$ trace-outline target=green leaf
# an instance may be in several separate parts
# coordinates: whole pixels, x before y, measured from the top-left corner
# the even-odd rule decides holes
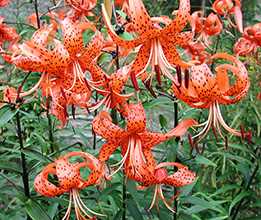
[[[143,220],[143,217],[138,207],[136,202],[130,197],[131,198],[127,199],[127,208],[131,216],[135,219]]]
[[[7,123],[14,117],[18,110],[10,110],[12,109],[8,106],[4,106],[4,107],[0,109],[0,127],[2,127],[6,125],[6,123]]]
[[[9,161],[4,160],[0,160],[0,169],[6,170],[7,171],[14,172],[20,174],[18,173],[22,173],[20,169],[18,164],[15,162],[8,160]]]
[[[233,208],[236,204],[246,197],[250,195],[250,192],[242,191],[244,192],[242,192],[235,197],[231,203],[229,209],[229,215],[230,215]]]
[[[205,165],[209,166],[213,166],[216,167],[217,165],[213,162],[205,157],[201,155],[197,155],[197,157],[195,159],[196,163]]]
[[[30,217],[34,220],[51,220],[50,216],[42,209],[42,206],[41,206],[35,201],[31,199],[30,199],[26,201],[25,206],[26,211]]]
[[[223,194],[234,189],[236,189],[240,187],[237,185],[224,185],[226,186],[221,186],[221,188],[215,192],[215,193],[210,196],[213,197],[220,194]]]
[[[56,213],[57,213],[58,209],[59,203],[55,203],[51,205],[48,207],[48,214],[52,220],[54,218]]]
[[[160,126],[163,128],[166,128],[168,123],[166,117],[164,115],[160,114],[159,117]]]
[[[40,159],[43,162],[53,162],[53,161],[50,157],[46,156],[39,152],[38,151],[26,148],[20,151],[22,151],[22,152],[32,159],[35,159],[39,161]]]
[[[221,220],[228,219],[229,216],[227,215],[225,216],[215,217],[208,220]]]

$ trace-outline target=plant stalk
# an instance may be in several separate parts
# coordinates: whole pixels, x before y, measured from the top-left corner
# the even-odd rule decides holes
[[[174,102],[174,126],[175,128],[178,124],[178,104],[175,100]],[[174,207],[175,213],[173,213],[173,220],[177,220],[177,219],[178,203],[176,199],[174,201]],[[173,191],[174,197],[177,193],[177,191],[175,187],[174,186]],[[176,137],[175,142],[176,140],[177,145],[180,139],[179,137]]]
[[[25,196],[29,198],[30,197],[29,180],[27,169],[26,160],[25,154],[21,151],[24,149],[23,140],[23,135],[22,133],[21,122],[19,110],[16,115],[17,134],[18,136],[19,142],[21,153],[21,159],[22,173],[22,177],[24,188],[24,192]]]
[[[251,185],[252,185],[253,180],[254,180],[257,173],[259,169],[259,161],[258,161],[260,154],[260,149],[261,148],[257,147],[254,153],[255,154],[257,159],[256,160],[256,165],[252,174],[245,188],[247,190],[249,190]],[[232,216],[231,220],[236,220],[236,219],[238,215],[242,205],[245,200],[246,199],[242,199],[237,206],[232,212]],[[243,188],[244,182],[241,185],[241,189],[239,191],[236,196],[240,194],[241,193]],[[251,162],[253,163],[255,162],[255,158],[253,158]]]
[[[34,4],[35,12],[37,20],[37,24],[38,30],[41,26],[39,14],[38,5],[38,1],[36,0],[34,0]]]
[[[49,137],[50,145],[51,153],[54,153],[55,152],[54,145],[54,139],[53,134],[52,121],[50,113],[50,100],[51,99],[47,98],[47,111],[46,111],[48,123],[48,129]]]

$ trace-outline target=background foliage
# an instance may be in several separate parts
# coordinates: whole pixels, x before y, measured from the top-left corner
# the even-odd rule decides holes
[[[261,104],[256,98],[259,91],[260,73],[260,60],[245,57],[244,61],[247,65],[251,82],[251,88],[247,97],[239,103],[232,106],[222,107],[226,121],[234,127],[239,129],[242,124],[246,130],[251,130],[253,135],[252,142],[246,143],[235,137],[230,137],[227,146],[221,138],[216,139],[212,132],[199,144],[198,149],[203,152],[199,155],[195,150],[191,151],[187,138],[178,142],[171,140],[159,146],[155,152],[157,160],[180,161],[189,166],[198,176],[194,184],[182,188],[177,204],[177,214],[173,215],[160,203],[159,207],[160,213],[155,209],[148,213],[147,209],[153,196],[152,190],[142,191],[137,191],[135,183],[127,180],[127,196],[126,200],[127,214],[127,219],[150,219],[211,220],[234,219],[237,213],[237,219],[248,220],[261,220],[261,175],[260,162]],[[33,219],[41,220],[60,219],[63,215],[68,202],[66,197],[46,199],[36,194],[33,188],[33,180],[42,167],[66,151],[80,149],[97,155],[99,147],[102,143],[100,138],[95,145],[90,124],[93,116],[81,111],[76,111],[76,121],[71,116],[68,126],[61,130],[56,128],[57,122],[55,118],[49,115],[41,108],[39,99],[34,98],[17,109],[7,106],[0,109],[0,219],[10,219],[15,220],[26,219],[29,214]],[[89,207],[107,215],[109,219],[121,219],[122,209],[122,184],[125,180],[121,174],[117,174],[104,190],[93,187],[85,191],[83,197],[85,202]],[[147,111],[148,123],[151,129],[166,131],[173,127],[174,109],[173,99],[165,96],[158,96],[157,100],[146,92],[142,92],[141,98]],[[35,29],[26,24],[26,17],[34,11],[34,2],[17,0],[12,2],[8,8],[1,9],[0,14],[6,16],[9,23],[16,27],[22,37],[29,38]],[[0,91],[7,85],[16,87],[21,84],[25,74],[19,70],[7,65],[0,69]],[[145,4],[149,9],[151,15],[169,15],[177,6],[177,0],[166,1],[144,0]],[[243,5],[244,21],[246,25],[252,24],[260,20],[259,13],[261,8],[259,2],[244,0]],[[179,102],[179,119],[186,117],[194,117],[200,121],[207,117],[206,111],[191,109]],[[31,198],[25,197],[22,181],[21,152],[26,156]],[[236,39],[233,39],[224,32],[216,40],[217,51],[231,51],[232,46]],[[22,129],[21,137],[24,143],[24,149],[20,149],[16,118],[18,111],[21,121]],[[25,90],[35,83],[39,77],[39,73],[32,73],[25,84]],[[40,12],[46,12],[53,2],[39,1]],[[199,9],[202,5],[202,1],[191,1],[193,10]],[[206,0],[204,5],[206,10],[210,11],[211,1]],[[113,162],[120,159],[120,152],[110,158]],[[173,193],[173,188],[166,188],[165,192],[170,197]],[[166,83],[166,88],[171,87]]]

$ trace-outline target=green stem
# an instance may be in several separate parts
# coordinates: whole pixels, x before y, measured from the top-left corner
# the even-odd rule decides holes
[[[254,163],[256,159],[256,165],[252,174],[245,188],[247,192],[250,188],[250,186],[251,186],[254,179],[259,169],[259,161],[258,161],[260,153],[260,149],[261,148],[257,147],[254,153],[255,154],[257,159],[253,158],[251,162]],[[246,199],[242,199],[237,206],[232,212],[232,216],[231,220],[236,220],[237,216],[238,215],[242,205],[245,200]],[[244,180],[241,185],[241,187],[239,191],[236,196],[240,194],[242,191],[243,187],[245,183]]]
[[[95,151],[96,147],[97,135],[96,134],[93,130],[92,132],[93,136],[93,148]],[[98,94],[96,91],[95,97],[95,101],[97,104],[98,98]],[[98,113],[97,108],[94,112],[94,117],[96,117]]]
[[[127,196],[126,181],[126,177],[123,176],[122,195],[122,220],[126,220],[127,219],[126,216],[127,202],[126,204]]]
[[[178,124],[178,104],[175,100],[174,105],[174,126],[175,128]],[[174,201],[174,207],[175,213],[173,213],[173,220],[177,220],[177,219],[178,203],[176,199]],[[173,191],[174,196],[176,195],[177,191],[175,187],[174,186]],[[178,145],[179,140],[180,140],[178,136],[175,140]]]
[[[40,20],[38,8],[38,4],[37,0],[34,0],[34,2],[35,12],[37,20],[37,24],[38,30],[40,28],[41,24],[40,25]]]
[[[23,138],[21,124],[21,122],[19,110],[16,115],[17,134],[18,136],[19,142],[21,153],[21,159],[22,173],[22,177],[24,188],[24,193],[26,197],[30,197],[29,181],[27,169],[26,160],[25,154],[21,151],[24,149],[23,140]]]
[[[50,100],[51,99],[47,98],[47,109],[46,114],[47,112],[48,127],[49,137],[50,145],[51,153],[54,153],[55,149],[54,148],[54,139],[53,135],[52,122],[51,116],[49,111],[50,109]]]

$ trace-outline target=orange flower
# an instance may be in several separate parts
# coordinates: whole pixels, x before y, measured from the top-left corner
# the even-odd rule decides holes
[[[10,2],[10,0],[0,0],[0,7],[4,7],[8,5]]]
[[[221,104],[226,105],[235,103],[241,100],[246,95],[250,85],[246,68],[242,63],[233,56],[223,53],[217,53],[211,57],[212,60],[217,59],[224,59],[234,64],[222,64],[216,67],[216,75],[213,74],[207,64],[203,64],[191,67],[190,71],[191,77],[188,87],[182,84],[181,86],[173,85],[174,92],[177,97],[192,107],[197,108],[209,108],[209,113],[208,120],[198,126],[204,126],[203,130],[193,137],[201,139],[205,136],[212,126],[223,138],[220,125],[226,130],[236,136],[241,136],[241,133],[229,127],[225,122],[221,114],[219,105]],[[235,83],[231,85],[228,73],[231,72],[236,78]]]
[[[44,96],[52,98],[54,104],[51,109],[51,113],[57,116],[62,122],[61,126],[64,126],[67,120],[66,105],[76,105],[85,108],[89,106],[88,102],[91,95],[91,89],[103,81],[106,75],[96,63],[96,58],[100,53],[103,46],[103,38],[100,32],[97,31],[95,35],[86,47],[84,46],[82,32],[90,27],[93,31],[94,29],[93,25],[89,23],[75,22],[67,18],[61,21],[60,20],[63,33],[63,43],[56,39],[54,39],[57,29],[56,25],[53,24],[44,26],[33,34],[32,39],[18,46],[11,59],[12,63],[25,70],[41,72],[43,73],[37,85],[40,86],[43,91]],[[85,76],[86,70],[90,73],[91,77],[94,82],[89,81]],[[48,49],[50,46],[54,46],[52,50]],[[34,87],[35,91],[38,87]]]
[[[124,86],[129,78],[128,71],[129,68],[126,66],[114,73],[108,77],[106,79],[101,90],[97,89],[99,90],[96,91],[104,96],[102,100],[97,103],[94,107],[90,107],[88,110],[93,111],[97,109],[101,106],[104,105],[105,107],[104,111],[108,111],[108,109],[112,109],[116,108],[119,111],[123,110],[122,109],[124,104],[126,104],[127,99],[128,99],[133,95],[132,93],[128,94],[120,94],[124,88]]]
[[[239,55],[247,55],[253,52],[257,49],[257,45],[251,41],[243,37],[242,37],[240,38],[239,38],[235,44],[233,49],[234,53],[238,56]]]
[[[145,112],[143,107],[141,103],[137,104],[131,104],[127,107],[126,114],[124,114],[126,121],[126,127],[127,128],[123,129],[116,125],[112,123],[112,119],[108,113],[104,111],[100,112],[98,116],[93,120],[93,128],[94,132],[106,139],[106,143],[102,147],[98,157],[101,162],[104,162],[109,159],[110,155],[120,146],[122,149],[123,158],[118,164],[119,166],[110,176],[114,175],[125,163],[125,172],[134,179],[138,179],[142,178],[140,173],[134,172],[137,171],[139,166],[143,166],[143,162],[147,164],[147,168],[151,167],[147,162],[145,158],[151,156],[150,151],[152,147],[171,138],[175,136],[182,136],[187,130],[190,126],[197,124],[194,120],[190,119],[183,120],[178,126],[169,132],[165,134],[150,132],[146,129],[146,121]]]
[[[188,42],[188,45],[185,46],[186,52],[189,56],[190,55],[192,60],[196,60],[200,62],[200,63],[204,63],[210,55],[205,49],[206,49],[206,46],[201,42],[197,42],[198,41],[194,42]]]
[[[261,23],[258,23],[254,25],[246,28],[245,29],[243,35],[243,37],[239,38],[235,45],[234,46],[234,52],[238,55],[245,55],[256,52],[258,47],[260,47],[261,45]]]
[[[215,36],[220,34],[222,30],[222,24],[218,16],[212,13],[208,15],[209,16],[205,18],[202,11],[197,11],[192,14],[191,19],[192,32],[195,34],[200,34],[198,38],[199,42],[201,39],[202,41],[205,45],[209,46],[210,42],[208,38],[210,37],[208,36]]]
[[[65,0],[65,2],[75,10],[76,15],[80,16],[81,15],[89,16],[93,16],[93,13],[90,11],[96,6],[97,2],[97,0]]]
[[[196,177],[195,173],[189,170],[188,167],[176,162],[165,162],[159,164],[154,167],[154,172],[143,176],[142,181],[141,179],[140,184],[143,184],[138,188],[142,189],[153,186],[155,186],[153,199],[149,208],[149,210],[152,209],[152,208],[159,199],[160,198],[168,209],[173,212],[175,213],[175,210],[171,207],[171,203],[178,195],[178,193],[172,197],[171,201],[168,202],[164,196],[162,188],[162,185],[167,185],[176,187],[180,187],[188,185],[193,183]],[[178,168],[178,170],[172,174],[169,175],[167,170],[168,169],[164,168],[168,166],[174,167]]]
[[[9,42],[9,48],[14,44],[18,42],[20,38],[15,29],[5,24],[4,23],[4,19],[1,15],[0,18],[0,50],[4,42]]]
[[[215,0],[215,1],[212,6],[214,11],[220,15],[224,16],[228,18],[231,25],[234,26],[235,26],[228,16],[229,15],[234,15],[234,18],[238,29],[242,34],[243,32],[243,25],[241,8],[241,4],[240,0]]]
[[[176,19],[172,21],[163,28],[159,24],[159,20],[151,19],[146,10],[141,0],[129,0],[129,10],[131,14],[130,20],[136,32],[139,36],[132,40],[124,40],[117,35],[114,31],[104,5],[102,5],[102,9],[104,20],[108,30],[108,32],[114,42],[121,47],[131,49],[136,48],[140,46],[137,56],[131,66],[130,72],[133,83],[137,90],[138,86],[136,82],[136,77],[138,77],[145,71],[150,64],[153,72],[160,70],[162,74],[173,80],[175,80],[171,72],[174,70],[176,65],[183,67],[187,67],[191,64],[182,61],[177,51],[176,46],[183,46],[191,39],[192,35],[190,32],[181,33],[190,17],[189,13],[190,11],[190,4],[189,0],[181,0],[180,3],[179,9],[176,15]]]
[[[95,212],[86,207],[80,197],[79,191],[87,187],[98,183],[103,172],[100,162],[95,157],[90,154],[83,152],[71,152],[59,158],[53,163],[47,165],[42,171],[35,179],[34,184],[35,190],[42,195],[48,197],[54,197],[62,194],[69,191],[70,197],[69,206],[62,220],[69,219],[70,216],[72,203],[74,203],[74,206],[77,220],[87,219],[94,219],[88,212],[94,215],[105,216]],[[81,168],[87,168],[92,170],[87,179],[83,179],[81,176],[80,171]],[[72,163],[68,160],[78,157],[83,158],[83,162],[78,162]],[[49,181],[49,176],[52,175],[58,179],[57,185]]]

